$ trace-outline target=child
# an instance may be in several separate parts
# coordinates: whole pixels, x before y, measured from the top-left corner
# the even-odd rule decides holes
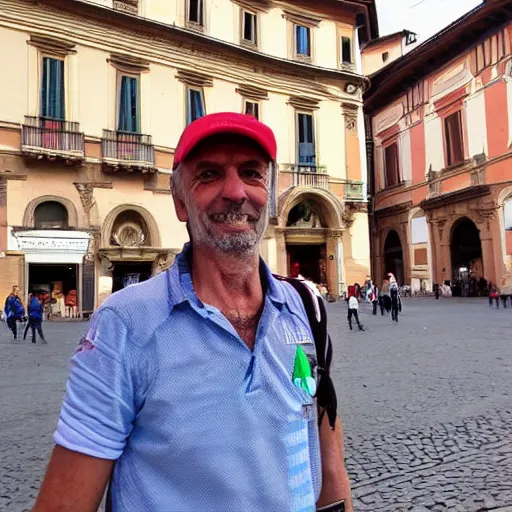
[[[489,286],[490,291],[489,292],[489,307],[492,307],[493,298],[494,299],[496,304],[496,308],[499,308],[499,300],[500,296],[494,285],[490,283]]]
[[[351,290],[348,297],[348,318],[349,326],[350,330],[353,330],[352,325],[352,316],[354,316],[360,331],[365,331],[359,320],[358,314],[359,304],[358,298],[355,296],[355,292]]]

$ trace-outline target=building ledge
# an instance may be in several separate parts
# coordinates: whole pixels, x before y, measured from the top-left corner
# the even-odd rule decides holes
[[[443,206],[450,203],[454,203],[482,197],[490,194],[492,189],[487,185],[478,185],[469,187],[449,193],[439,195],[425,200],[420,203],[420,207],[424,210],[431,210]]]
[[[32,146],[22,145],[21,151],[24,155],[32,158],[52,160],[62,160],[70,164],[80,163],[85,160],[85,154],[81,151],[71,151],[54,149]]]
[[[135,172],[140,172],[144,174],[157,173],[157,168],[153,162],[137,161],[107,158],[102,158],[102,164],[105,172],[112,172],[125,171],[130,173]]]

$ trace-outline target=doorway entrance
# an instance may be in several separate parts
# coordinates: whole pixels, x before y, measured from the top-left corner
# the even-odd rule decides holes
[[[383,275],[386,279],[388,273],[393,273],[399,285],[404,285],[404,266],[402,245],[398,234],[395,230],[391,230],[387,235],[384,248],[384,264]]]
[[[453,228],[450,247],[452,271],[452,291],[453,295],[462,296],[477,296],[482,285],[481,281],[484,277],[483,272],[483,265],[482,250],[479,230],[473,222],[467,218],[462,218]]]
[[[28,292],[35,291],[40,297],[44,306],[48,317],[73,318],[78,316],[78,264],[43,264],[29,263],[28,268]]]
[[[300,274],[305,278],[312,281],[317,284],[323,283],[327,284],[327,276],[325,256],[326,256],[326,243],[317,245],[287,245],[288,265],[288,275],[293,276]]]
[[[113,266],[113,272],[112,293],[116,292],[130,285],[139,283],[149,279],[152,275],[152,262],[115,262]]]

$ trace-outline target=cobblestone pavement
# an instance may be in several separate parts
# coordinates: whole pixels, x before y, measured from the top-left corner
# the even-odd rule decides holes
[[[512,360],[512,309],[489,310],[481,300],[436,300],[424,298],[405,301],[403,314],[397,326],[388,318],[372,317],[364,304],[360,315],[367,331],[361,333],[348,331],[345,304],[329,304],[331,330],[335,347],[334,374],[345,430],[346,460],[353,486],[356,511],[457,511],[474,512],[512,506]],[[63,394],[69,357],[87,324],[54,322],[44,325],[49,342],[48,346],[11,340],[4,323],[0,323],[0,495],[0,511],[16,512],[29,510],[35,498],[53,445],[52,438]]]
[[[361,511],[456,511],[465,512],[497,510],[512,503],[512,309],[490,310],[483,301],[464,299],[439,300],[422,298],[405,301],[403,314],[395,326],[388,317],[373,317],[364,305],[361,317],[366,329],[364,333],[347,331],[346,320],[339,314],[342,305],[334,304],[329,307],[336,348],[335,377],[345,429],[346,463],[352,481],[355,509]]]

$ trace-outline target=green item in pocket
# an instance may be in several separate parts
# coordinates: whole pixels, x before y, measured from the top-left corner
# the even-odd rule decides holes
[[[299,345],[296,350],[293,374],[293,381],[297,387],[307,392],[310,396],[314,396],[316,392],[316,381],[312,376],[311,365],[302,347]]]

